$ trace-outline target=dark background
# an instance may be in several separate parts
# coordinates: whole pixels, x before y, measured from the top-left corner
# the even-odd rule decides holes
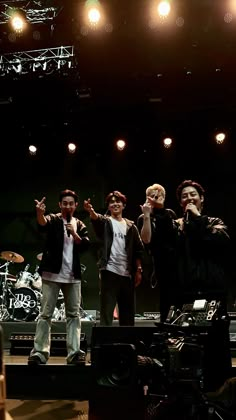
[[[83,210],[83,200],[90,197],[96,210],[105,212],[104,199],[108,192],[117,189],[127,195],[128,202],[124,215],[135,221],[140,213],[140,204],[144,203],[146,187],[156,182],[163,184],[167,192],[166,205],[180,214],[175,192],[177,185],[184,179],[191,178],[201,183],[206,190],[205,209],[208,214],[222,218],[228,226],[232,242],[232,253],[229,257],[230,286],[229,309],[234,310],[236,288],[234,256],[236,226],[234,213],[236,197],[235,184],[235,115],[236,13],[232,14],[232,22],[228,25],[223,19],[230,11],[230,3],[224,0],[172,1],[173,11],[167,23],[160,23],[152,30],[148,24],[150,2],[146,0],[128,0],[100,1],[106,13],[106,23],[113,23],[113,32],[106,32],[105,25],[99,30],[89,30],[87,36],[82,36],[84,0],[31,2],[31,7],[58,6],[58,12],[51,30],[51,22],[31,26],[27,32],[11,43],[8,38],[9,28],[6,23],[0,24],[0,54],[70,45],[74,46],[76,59],[72,70],[62,74],[50,74],[0,75],[1,166],[0,251],[11,250],[23,256],[25,263],[10,265],[10,273],[17,274],[29,263],[31,273],[38,262],[36,257],[42,250],[43,242],[36,229],[34,199],[46,196],[47,211],[58,211],[58,196],[61,189],[70,188],[79,192],[80,202],[77,215],[87,224],[92,242],[91,249],[81,258],[86,267],[83,286],[83,307],[93,309],[98,309],[97,244],[87,215]],[[158,290],[150,290],[148,274],[145,270],[144,281],[137,291],[137,312],[156,310]],[[226,131],[226,142],[220,146],[215,143],[214,134],[218,128]],[[115,150],[115,140],[123,136],[127,141],[127,147],[122,153]],[[162,148],[163,135],[171,135],[174,140],[172,149]],[[78,146],[76,153],[69,156],[66,149],[67,141],[75,141]],[[39,146],[38,156],[28,156],[27,147],[33,143]],[[6,3],[25,6],[28,2],[0,2],[0,13]],[[32,34],[37,26],[41,39],[35,41]],[[179,28],[175,22],[182,15],[185,24]]]

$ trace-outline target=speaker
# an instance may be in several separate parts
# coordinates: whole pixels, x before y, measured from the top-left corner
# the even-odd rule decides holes
[[[11,345],[10,348],[10,355],[28,355],[32,349],[34,345],[34,339],[35,333],[16,332],[11,334],[9,340]],[[51,333],[51,345],[50,354],[54,356],[67,356],[66,337],[66,333]],[[85,333],[81,333],[80,342],[80,348],[87,354],[87,339]]]

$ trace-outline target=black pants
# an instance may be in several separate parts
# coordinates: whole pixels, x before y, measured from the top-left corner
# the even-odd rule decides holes
[[[100,275],[101,273],[100,296],[100,325],[111,326],[113,321],[113,314],[116,304],[118,304],[119,314],[119,325],[128,326],[134,326],[135,308],[135,291],[134,282],[132,278],[125,276],[121,276],[115,273],[105,270],[101,270]]]

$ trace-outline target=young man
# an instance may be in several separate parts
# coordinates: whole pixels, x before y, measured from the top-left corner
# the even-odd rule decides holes
[[[142,277],[142,267],[141,262],[143,247],[141,239],[136,226],[133,222],[123,217],[123,212],[126,202],[126,197],[120,191],[113,191],[106,197],[106,201],[110,215],[104,216],[95,212],[91,203],[90,199],[84,201],[84,209],[88,211],[97,237],[102,240],[102,255],[98,265],[100,277],[100,325],[112,325],[114,308],[118,303],[120,325],[134,325],[135,309],[135,287],[140,284]]]
[[[193,304],[196,300],[220,302],[219,312],[216,320],[213,324],[209,323],[209,330],[206,342],[204,358],[207,368],[205,374],[205,387],[209,390],[217,389],[231,374],[231,359],[229,341],[229,323],[227,313],[227,299],[226,258],[229,250],[230,240],[226,226],[220,218],[208,216],[202,213],[205,196],[205,192],[203,188],[197,181],[185,180],[177,188],[177,197],[183,213],[182,217],[162,224],[156,231],[151,231],[150,238],[146,237],[146,243],[153,243],[153,253],[157,252],[158,247],[167,250],[167,260],[172,268],[173,279],[169,284],[169,294],[172,305],[181,310],[184,304]],[[146,223],[150,223],[151,212],[149,203],[145,203],[142,208],[146,218]],[[192,323],[196,322],[193,314]],[[147,200],[152,204],[152,198]],[[170,270],[167,264],[166,268]]]
[[[171,234],[172,228],[172,222],[176,217],[175,213],[171,209],[167,209],[164,207],[165,203],[166,191],[162,185],[156,183],[146,188],[146,200],[143,206],[141,206],[142,214],[138,217],[137,225],[147,252],[152,258],[150,261],[153,266],[153,271],[150,279],[151,287],[153,288],[158,287],[159,295],[157,298],[159,300],[160,314],[160,319],[162,323],[166,320],[172,301],[171,291],[173,286],[172,283],[174,281],[173,272],[173,245],[169,243],[169,239],[165,241],[167,231]],[[161,236],[162,241],[159,240]]]
[[[205,197],[205,192],[202,186],[197,182],[190,180],[184,180],[178,187],[176,192],[178,200],[183,212],[183,216],[175,221],[173,228],[175,233],[176,269],[179,290],[178,297],[179,303],[181,304],[194,298],[219,299],[226,309],[227,291],[227,287],[225,271],[226,267],[226,260],[230,245],[230,240],[227,227],[223,221],[217,217],[210,217],[203,213],[203,208]]]
[[[39,272],[42,277],[42,291],[41,312],[37,324],[34,342],[34,347],[31,352],[28,360],[28,364],[45,364],[48,360],[50,353],[50,341],[51,321],[56,305],[60,290],[62,290],[64,296],[66,319],[67,343],[67,364],[79,364],[85,362],[85,354],[80,348],[80,340],[81,326],[79,312],[81,296],[81,274],[80,253],[88,248],[89,241],[87,229],[83,222],[73,216],[78,204],[78,195],[73,191],[68,189],[60,192],[59,201],[60,213],[45,215],[46,208],[44,196],[41,201],[35,200],[36,206],[37,222],[41,231],[46,232],[46,242],[42,258],[39,269]]]

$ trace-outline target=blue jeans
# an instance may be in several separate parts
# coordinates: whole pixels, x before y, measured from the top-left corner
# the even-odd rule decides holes
[[[64,296],[66,322],[66,327],[67,359],[68,363],[74,355],[80,351],[80,345],[81,325],[79,312],[81,297],[81,282],[77,283],[59,283],[51,281],[42,280],[42,289],[41,312],[37,323],[34,341],[34,347],[29,355],[36,355],[40,357],[42,363],[46,363],[50,355],[51,333],[51,321],[56,306],[59,293],[61,288]]]

